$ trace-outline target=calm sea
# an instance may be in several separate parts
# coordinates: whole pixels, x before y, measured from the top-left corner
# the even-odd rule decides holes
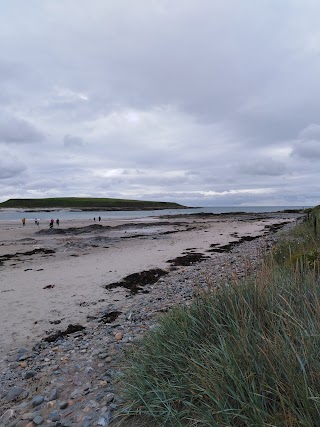
[[[26,212],[22,210],[16,211],[0,210],[0,221],[20,221],[24,217],[28,220],[40,219],[47,220],[59,218],[61,220],[78,220],[98,218],[99,216],[103,219],[130,219],[137,218],[137,219],[162,215],[192,214],[193,213],[222,213],[243,212],[254,213],[273,212],[291,209],[301,209],[309,207],[307,206],[234,206],[232,207],[207,207],[199,208],[177,209],[156,210],[140,211],[75,211],[57,210],[49,212],[38,211],[36,212]]]

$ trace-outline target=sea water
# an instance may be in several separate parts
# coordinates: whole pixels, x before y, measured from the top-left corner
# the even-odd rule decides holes
[[[20,221],[23,217],[27,220],[33,220],[37,219],[50,221],[51,219],[68,220],[82,220],[89,219],[98,221],[99,215],[103,221],[103,219],[140,219],[164,215],[194,214],[197,213],[212,213],[217,214],[224,213],[241,212],[252,213],[275,212],[286,210],[309,208],[307,206],[231,206],[227,207],[211,207],[179,209],[150,210],[138,211],[71,211],[62,209],[60,210],[55,209],[49,212],[41,211],[36,211],[28,212],[22,209],[16,210],[0,210],[0,221]]]

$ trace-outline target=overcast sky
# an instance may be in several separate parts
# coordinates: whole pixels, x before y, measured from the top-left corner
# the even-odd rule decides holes
[[[320,203],[320,2],[316,0],[40,0],[0,0],[0,201],[15,198],[74,196],[112,197],[172,201],[192,206],[270,205],[291,205],[312,206]]]

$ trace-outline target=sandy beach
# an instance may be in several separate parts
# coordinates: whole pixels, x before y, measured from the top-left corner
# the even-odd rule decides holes
[[[71,220],[62,222],[50,230],[47,223],[38,225],[31,221],[27,222],[25,226],[16,222],[1,222],[0,263],[0,323],[1,327],[0,342],[1,356],[5,355],[9,349],[21,347],[44,337],[56,329],[64,329],[71,323],[86,324],[89,315],[94,314],[109,304],[120,309],[131,294],[129,289],[114,285],[106,290],[106,286],[119,282],[130,274],[155,269],[167,271],[171,269],[183,269],[183,266],[173,266],[172,260],[187,254],[210,257],[215,250],[232,242],[238,242],[245,237],[254,237],[267,234],[272,226],[297,220],[295,214],[250,214],[238,216],[213,216],[189,215],[163,218],[155,217],[142,220],[104,220],[100,222]]]
[[[31,427],[35,425],[51,425],[63,427],[117,426],[117,410],[123,402],[119,380],[122,374],[124,351],[142,339],[148,331],[158,327],[159,317],[174,306],[188,306],[199,292],[208,287],[216,289],[255,272],[264,254],[280,237],[281,230],[292,227],[302,215],[291,213],[253,213],[255,214],[186,215],[146,218],[142,220],[63,221],[52,229],[44,222],[38,226],[31,220],[24,226],[16,221],[1,222],[0,265],[0,427]]]

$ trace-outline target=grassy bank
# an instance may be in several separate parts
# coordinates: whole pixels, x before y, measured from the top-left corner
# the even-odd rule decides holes
[[[149,201],[134,200],[105,198],[95,198],[63,197],[61,198],[24,199],[10,199],[0,204],[0,208],[33,209],[67,208],[74,209],[82,209],[95,210],[99,209],[104,210],[129,210],[177,209],[185,207],[176,203]]]
[[[244,283],[232,283],[225,288],[208,292],[195,300],[190,308],[175,308],[163,317],[158,329],[150,333],[127,356],[127,367],[123,383],[126,402],[122,413],[123,425],[188,426],[238,426],[315,427],[320,425],[320,318],[319,249],[320,240],[312,217],[283,238],[255,276]],[[309,255],[310,251],[316,254],[312,259]]]

